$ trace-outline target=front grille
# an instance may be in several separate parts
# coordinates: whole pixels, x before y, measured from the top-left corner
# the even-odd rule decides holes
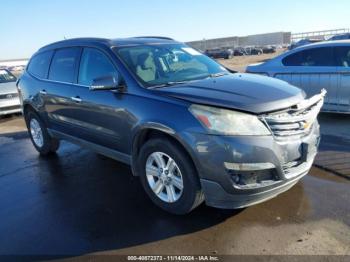
[[[19,98],[17,97],[19,96],[18,93],[11,93],[9,94],[0,94],[0,99],[5,99],[7,100]]]
[[[267,124],[275,138],[278,139],[283,140],[287,138],[299,138],[308,135],[312,129],[312,127],[323,104],[323,99],[324,93],[321,93],[320,99],[316,100],[314,97],[309,100],[304,101],[303,106],[297,105],[286,110],[280,112],[276,112],[265,115],[261,117],[263,121]]]

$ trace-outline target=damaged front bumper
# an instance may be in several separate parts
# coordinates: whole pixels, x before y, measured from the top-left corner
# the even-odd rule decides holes
[[[317,121],[317,116],[323,104],[325,92],[304,101],[301,104],[287,110],[260,116],[271,131],[272,136],[219,136],[200,134],[191,134],[196,157],[195,163],[199,172],[202,188],[204,192],[207,205],[222,208],[241,208],[265,201],[289,189],[309,172],[317,152],[320,139],[319,125]]]

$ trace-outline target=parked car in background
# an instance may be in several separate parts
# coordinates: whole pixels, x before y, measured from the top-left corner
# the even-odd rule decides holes
[[[204,201],[207,205],[222,208],[241,208],[265,201],[289,189],[309,172],[316,154],[319,140],[319,127],[317,116],[323,101],[323,92],[307,100],[300,89],[280,80],[248,74],[231,74],[215,61],[184,44],[168,38],[146,37],[113,40],[94,38],[72,39],[51,44],[40,49],[31,59],[28,66],[18,82],[18,89],[22,98],[25,119],[33,145],[40,154],[47,155],[58,150],[60,138],[70,141],[130,165],[135,176],[139,176],[146,193],[156,205],[171,213],[180,214],[188,213]]]
[[[339,112],[350,113],[350,40],[344,40],[342,41],[327,41],[300,47],[285,53],[264,63],[257,64],[248,66],[246,70],[249,73],[255,73],[273,77],[286,81],[293,85],[297,86],[304,90],[309,97],[317,93],[322,89],[326,89],[328,93],[325,100],[323,111],[334,112]]]
[[[275,53],[276,51],[276,47],[272,45],[268,45],[270,46],[264,46],[262,49],[263,53],[266,54]]]
[[[342,40],[346,40],[350,39],[350,33],[345,33],[347,34],[342,34],[336,35],[328,39],[328,41]]]
[[[246,55],[245,49],[241,47],[238,47],[234,49],[234,56],[242,56]]]
[[[18,93],[16,86],[16,77],[7,70],[3,69],[0,69],[0,116],[15,113],[21,112],[21,106]]]
[[[295,43],[292,43],[289,47],[290,50],[294,49],[298,47],[306,45],[316,43],[321,42],[324,40],[316,39],[303,39]]]
[[[263,54],[263,52],[262,48],[256,47],[246,47],[245,50],[246,54],[249,55],[259,55]]]
[[[219,48],[221,49],[216,49],[206,50],[205,54],[210,57],[213,58],[221,58],[228,59],[232,58],[234,54],[233,50],[228,48],[229,49],[224,48],[226,49]]]
[[[19,65],[17,66],[12,66],[7,68],[9,71],[14,72],[20,72],[24,70],[25,66],[23,65]]]

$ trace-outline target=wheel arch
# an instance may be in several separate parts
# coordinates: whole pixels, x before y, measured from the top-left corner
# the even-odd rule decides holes
[[[35,108],[30,104],[29,103],[25,103],[23,106],[23,115],[26,116],[24,115],[30,111],[36,112]]]
[[[134,176],[139,176],[139,173],[136,167],[137,165],[137,159],[139,155],[140,150],[143,144],[150,140],[150,139],[155,138],[163,137],[169,140],[174,143],[182,149],[187,155],[187,156],[192,163],[199,177],[199,171],[197,167],[196,160],[193,153],[191,149],[184,140],[175,131],[175,130],[165,125],[152,123],[153,124],[148,124],[140,127],[133,137],[132,144],[131,158],[131,162],[132,172]]]

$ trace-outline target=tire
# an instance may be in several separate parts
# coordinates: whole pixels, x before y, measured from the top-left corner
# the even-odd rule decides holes
[[[51,137],[48,132],[43,122],[37,114],[31,111],[30,111],[26,114],[25,119],[28,130],[29,135],[32,142],[35,148],[40,154],[44,156],[47,155],[54,153],[58,150],[59,146],[59,140],[56,139]]]
[[[155,139],[151,139],[142,146],[137,162],[141,181],[144,189],[154,204],[166,211],[173,214],[181,215],[186,214],[201,204],[204,200],[204,195],[201,189],[197,173],[191,160],[185,151],[175,143],[166,138],[159,138]],[[169,169],[165,166],[171,158],[174,162]],[[163,162],[164,166],[160,167],[157,162]],[[154,192],[157,188],[159,193]],[[148,172],[145,171],[147,166]],[[182,182],[182,190],[181,187],[181,180]],[[170,178],[170,181],[166,180]]]

